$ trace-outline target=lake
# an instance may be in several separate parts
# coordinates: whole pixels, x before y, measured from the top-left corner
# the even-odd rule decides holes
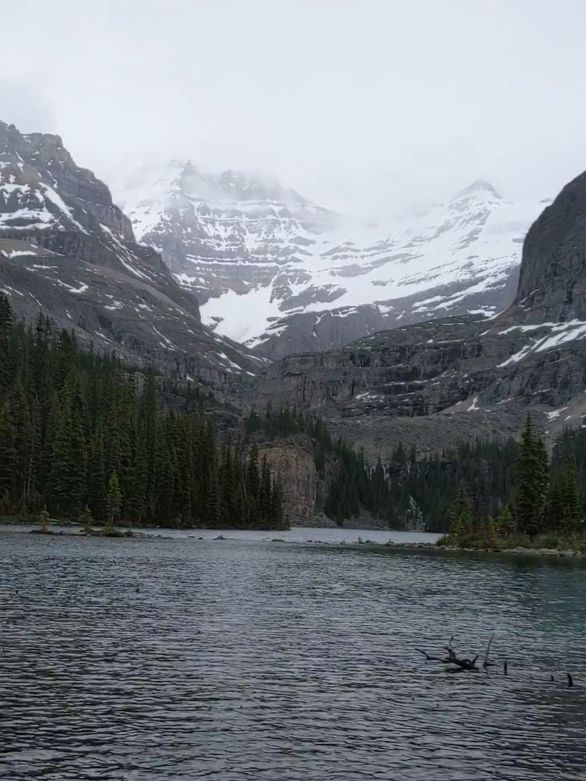
[[[341,545],[335,534],[329,545],[272,541],[254,534],[223,532],[238,539],[216,540],[197,531],[161,539],[111,539],[32,535],[3,530],[0,534],[0,778],[5,779],[220,779],[224,781],[349,781],[353,779],[537,781],[586,778],[586,565],[581,561]],[[510,662],[507,678],[500,667],[485,672],[453,674],[420,656],[417,647],[437,654],[453,633],[463,653],[482,652],[494,632],[493,659]],[[288,538],[323,540],[329,530],[302,530]],[[352,532],[353,538],[373,539],[374,531]],[[574,674],[575,688],[567,688],[565,673]]]

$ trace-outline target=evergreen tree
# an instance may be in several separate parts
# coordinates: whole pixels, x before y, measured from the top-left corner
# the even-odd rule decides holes
[[[272,479],[269,465],[265,456],[262,460],[260,480],[258,509],[259,511],[259,518],[262,525],[270,528],[272,524]]]
[[[100,427],[93,435],[89,448],[87,501],[94,518],[103,523],[107,518],[107,499],[108,489],[106,473],[106,465],[102,430]]]
[[[450,526],[449,530],[450,536],[455,540],[460,543],[464,542],[470,539],[473,533],[473,519],[470,507],[470,501],[464,484],[461,484],[457,495],[450,509]]]
[[[516,531],[516,526],[514,517],[509,506],[507,504],[503,509],[496,521],[496,531],[498,535],[505,537],[512,537]]]
[[[93,532],[93,522],[94,520],[90,509],[88,505],[86,505],[79,518],[78,521],[80,525],[86,534]]]
[[[120,519],[120,514],[123,498],[117,473],[114,471],[110,478],[107,497],[107,527],[111,530]]]
[[[581,514],[579,504],[577,482],[577,470],[575,456],[573,452],[569,452],[567,456],[562,475],[561,512],[559,523],[563,531],[572,532],[576,531],[581,526]]]
[[[517,522],[520,531],[533,537],[544,529],[544,513],[548,490],[549,475],[548,458],[543,440],[536,433],[530,416],[528,416],[522,435],[517,466],[517,500],[516,504]]]
[[[17,462],[17,453],[15,447],[15,433],[10,411],[9,405],[5,403],[0,406],[0,506],[5,514],[12,512],[16,509],[15,493],[17,478],[16,468]]]
[[[86,487],[86,454],[83,427],[83,419],[77,378],[72,377],[70,383],[65,387],[61,406],[57,413],[56,426],[52,449],[48,491],[49,501],[49,508],[58,514],[71,518],[77,518],[84,504]]]

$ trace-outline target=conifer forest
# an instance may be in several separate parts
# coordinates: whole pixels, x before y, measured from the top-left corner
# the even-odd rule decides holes
[[[189,527],[282,528],[287,522],[283,512],[280,488],[265,462],[260,461],[254,444],[246,454],[237,446],[219,442],[213,420],[204,414],[199,393],[173,389],[180,403],[178,410],[164,408],[160,396],[164,381],[151,371],[139,372],[123,365],[117,358],[81,350],[72,331],[55,331],[50,320],[41,315],[34,327],[15,320],[6,296],[0,296],[0,515],[36,515],[44,510],[56,518],[72,520],[90,516],[97,524],[112,523]]]

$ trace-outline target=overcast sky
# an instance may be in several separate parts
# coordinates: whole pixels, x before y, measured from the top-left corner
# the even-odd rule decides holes
[[[58,132],[78,161],[108,180],[140,156],[187,157],[208,169],[239,168],[271,175],[324,205],[343,210],[380,215],[445,197],[477,178],[489,179],[508,198],[539,198],[552,194],[586,167],[586,103],[583,86],[586,72],[586,2],[575,0],[302,0],[0,0],[0,118],[26,131]]]

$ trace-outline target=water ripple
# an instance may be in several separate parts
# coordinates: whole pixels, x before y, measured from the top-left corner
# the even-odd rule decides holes
[[[312,781],[365,779],[445,781],[553,781],[586,778],[586,569],[580,563],[413,552],[271,544],[266,542],[49,538],[0,533],[0,776],[4,779],[128,779],[221,779],[225,781]],[[483,649],[490,632],[496,632],[495,654],[509,658],[510,673],[451,674],[418,656],[415,647],[434,649],[454,632],[467,652]],[[576,688],[565,688],[565,671],[574,672]]]

